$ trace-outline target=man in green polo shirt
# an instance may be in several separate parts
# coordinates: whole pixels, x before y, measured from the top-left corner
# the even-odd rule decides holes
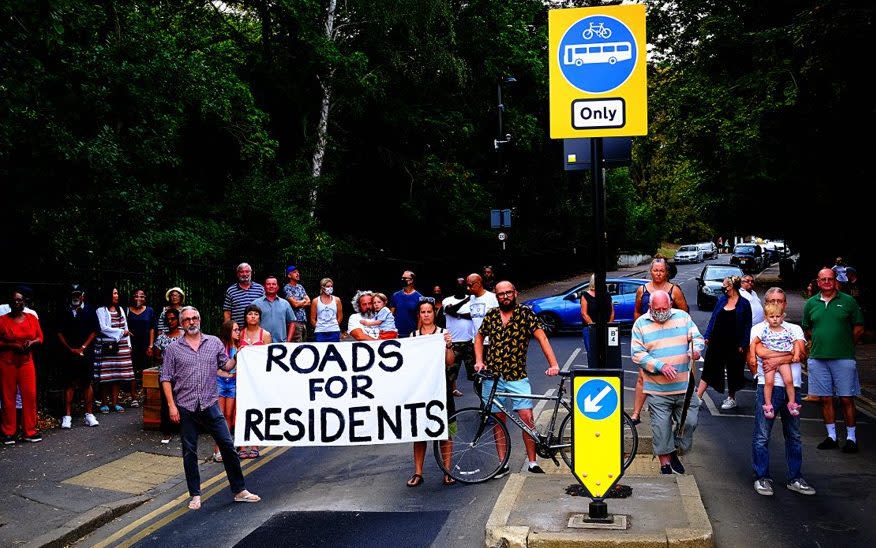
[[[827,431],[827,438],[817,446],[818,450],[838,448],[835,420],[833,396],[838,396],[842,405],[847,431],[846,441],[842,450],[846,453],[854,453],[858,451],[855,432],[856,426],[854,396],[860,395],[860,386],[855,358],[855,344],[864,333],[864,317],[854,297],[839,291],[835,273],[828,267],[818,272],[817,282],[820,292],[811,297],[804,306],[802,326],[811,344],[808,361],[809,373],[809,394],[821,397],[823,418]]]

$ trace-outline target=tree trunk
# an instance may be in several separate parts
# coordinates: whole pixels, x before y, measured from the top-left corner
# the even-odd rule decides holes
[[[312,171],[313,185],[310,196],[310,211],[311,217],[315,216],[318,198],[319,182],[327,144],[327,127],[331,104],[332,92],[332,81],[334,72],[334,68],[329,68],[325,77],[320,79],[320,85],[322,92],[322,96],[319,121],[317,127],[317,136],[315,148],[312,158]],[[327,9],[325,29],[327,40],[335,40],[334,28],[337,0],[330,0]]]

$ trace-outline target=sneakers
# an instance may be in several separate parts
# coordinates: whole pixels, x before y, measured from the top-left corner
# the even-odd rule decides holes
[[[43,441],[42,435],[38,432],[30,436],[26,436],[22,438],[24,442],[25,441],[32,443],[40,442]]]
[[[787,407],[790,414],[795,417],[800,415],[800,408],[803,407],[795,402],[788,402]]]
[[[94,415],[90,413],[86,413],[83,420],[84,424],[89,427],[94,427],[99,425],[99,423]]]
[[[817,449],[821,450],[825,450],[834,449],[838,448],[838,444],[837,441],[828,436],[822,442],[817,445]]]
[[[842,453],[858,453],[858,448],[857,444],[855,440],[847,440],[842,449]]]
[[[775,419],[775,414],[774,407],[770,404],[764,404],[762,407],[765,419]],[[790,409],[790,402],[789,404],[789,411]]]
[[[68,415],[62,416],[60,428],[63,429],[70,429],[72,426],[72,417]]]
[[[679,458],[677,452],[672,452],[670,455],[670,466],[673,473],[681,475],[685,474],[685,468]]]
[[[661,465],[660,469],[660,473],[663,475],[670,475],[674,473],[670,464],[665,464],[667,465]]]
[[[757,493],[761,495],[767,496],[771,496],[774,494],[773,485],[773,481],[768,478],[759,478],[754,483],[754,488]],[[790,483],[789,486],[790,489]]]
[[[510,473],[510,469],[506,463],[499,471],[494,477],[494,479],[498,479],[503,477],[509,474]]]
[[[721,406],[721,409],[726,410],[732,409],[737,407],[738,406],[736,400],[733,398],[728,397],[724,401]]]
[[[135,399],[133,399],[128,406],[132,408],[136,408],[140,406],[139,401]]]
[[[533,464],[529,465],[528,470],[531,473],[539,474],[543,474],[545,473],[543,469],[537,464]]]
[[[2,443],[5,445],[14,445],[16,442],[15,437],[11,435],[3,435],[2,438]]]
[[[798,478],[787,484],[788,489],[799,493],[805,495],[813,495],[816,493],[815,489],[811,486],[802,478]]]

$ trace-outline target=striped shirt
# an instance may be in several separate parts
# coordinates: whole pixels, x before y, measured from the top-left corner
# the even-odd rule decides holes
[[[191,347],[184,336],[170,343],[164,351],[163,363],[160,369],[160,381],[173,383],[173,392],[176,405],[192,412],[207,409],[218,401],[217,379],[217,369],[224,366],[229,359],[223,343],[215,336],[201,334],[201,339],[197,351]]]
[[[256,282],[251,282],[250,288],[246,289],[241,288],[239,283],[233,284],[226,290],[223,307],[223,311],[230,311],[232,320],[238,323],[239,327],[244,325],[244,309],[255,300],[264,296],[265,292],[263,286]]]
[[[693,340],[694,348],[701,353],[704,347],[704,339],[689,315],[683,311],[673,308],[670,318],[662,324],[652,320],[650,312],[638,317],[632,329],[631,352],[633,361],[644,371],[644,394],[672,395],[685,393],[688,387],[690,371],[689,343]],[[660,373],[665,364],[673,366],[679,375],[673,380],[669,380]]]

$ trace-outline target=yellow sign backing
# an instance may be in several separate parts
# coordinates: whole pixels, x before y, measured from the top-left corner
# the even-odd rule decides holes
[[[550,137],[556,139],[647,135],[647,103],[645,6],[641,4],[584,8],[559,9],[549,11],[549,77],[550,99]]]
[[[617,482],[622,473],[623,444],[622,431],[622,373],[616,370],[584,369],[576,369],[573,376],[572,463],[573,472],[577,479],[588,491],[591,497],[600,498]]]

